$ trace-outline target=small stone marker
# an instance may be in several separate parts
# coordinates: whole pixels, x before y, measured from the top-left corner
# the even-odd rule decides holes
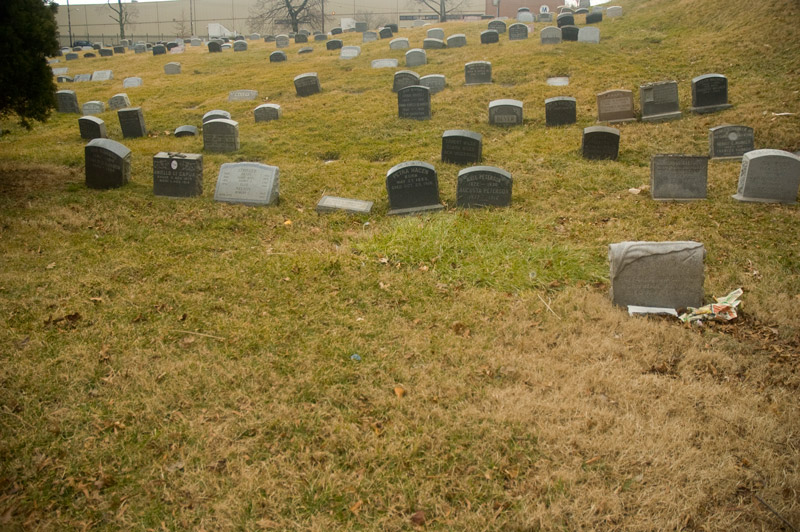
[[[733,107],[728,102],[728,81],[725,76],[718,74],[706,74],[692,79],[692,104],[691,111],[699,114],[715,112]]]
[[[558,126],[572,124],[576,122],[577,108],[576,99],[572,97],[553,97],[545,100],[546,122],[546,126]]]
[[[280,50],[272,51],[269,57],[269,61],[272,63],[281,62],[287,61],[287,57],[286,53]]]
[[[362,33],[362,43],[366,43],[373,42],[378,40],[378,36],[376,32],[372,31],[366,31]]]
[[[398,68],[398,59],[375,59],[377,60],[372,60],[371,64],[371,68],[375,69],[386,68]]]
[[[386,24],[386,27],[390,29],[395,34],[399,32],[399,28],[397,24],[393,23],[388,23],[390,24]]]
[[[508,35],[510,41],[520,40],[524,40],[528,38],[528,34],[529,30],[527,25],[520,23],[515,23],[510,25],[508,29]]]
[[[406,70],[395,72],[393,80],[393,92],[397,92],[406,87],[420,84],[420,78],[418,74],[412,71]]]
[[[337,50],[342,48],[343,46],[343,41],[342,41],[338,39],[333,39],[326,42],[326,49],[329,50]]]
[[[178,197],[190,197],[202,195],[203,167],[203,158],[201,154],[160,152],[153,157],[153,192],[155,196]]]
[[[181,73],[181,64],[178,62],[169,62],[164,67],[164,71],[166,75],[176,75]]]
[[[223,119],[230,120],[231,116],[229,112],[222,110],[213,110],[204,114],[202,121],[203,124],[211,120],[219,119]]]
[[[53,68],[52,71],[53,71],[53,75],[59,76],[63,76],[67,74],[69,69],[67,68]]]
[[[142,78],[138,77],[128,77],[123,80],[123,88],[133,88],[141,86],[143,83]]]
[[[82,115],[96,115],[105,112],[105,106],[104,102],[98,101],[90,101],[83,104],[82,109]]]
[[[255,122],[265,122],[279,119],[282,114],[281,106],[277,104],[266,103],[258,106],[254,111]]]
[[[446,44],[443,40],[430,38],[423,39],[423,49],[442,49],[446,48]]]
[[[447,38],[446,43],[448,48],[454,48],[465,47],[467,44],[466,38],[464,34],[454,34]]]
[[[511,204],[512,181],[511,174],[499,168],[488,166],[475,166],[461,170],[458,174],[457,183],[457,207],[483,207],[488,206],[507,207]]]
[[[167,53],[167,50],[165,46],[160,44],[158,44],[152,47],[152,53],[154,56],[159,55],[163,55]]]
[[[373,205],[372,201],[344,198],[326,195],[321,198],[316,207],[316,211],[320,213],[325,213],[341,211],[351,214],[370,214]]]
[[[600,32],[599,28],[593,27],[583,27],[579,29],[577,38],[578,42],[582,42],[594,44],[598,44],[600,41]]]
[[[419,161],[407,161],[394,166],[387,172],[386,183],[390,208],[389,215],[402,215],[443,210],[444,207],[440,204],[439,195],[438,178],[434,167],[427,163]]]
[[[122,132],[124,138],[137,138],[147,136],[147,131],[145,125],[142,108],[140,107],[133,107],[131,108],[118,109],[117,113]]]
[[[221,202],[260,206],[268,206],[277,204],[279,200],[279,167],[252,162],[240,162],[238,163],[224,163],[220,168],[219,174],[216,185],[214,199]]]
[[[278,48],[284,48],[289,46],[290,44],[289,36],[284,34],[280,34],[275,37],[275,41],[277,49]]]
[[[616,123],[632,121],[636,120],[634,109],[633,92],[628,90],[610,90],[597,94],[598,122]]]
[[[425,76],[421,77],[418,84],[430,89],[430,93],[433,94],[440,92],[446,87],[446,79],[444,75],[436,74],[432,74]]]
[[[492,66],[490,62],[486,61],[473,61],[465,64],[464,70],[465,72],[465,85],[489,84],[492,83]]]
[[[540,13],[538,16],[538,21],[544,23],[552,23],[553,21],[553,14],[548,12],[544,12],[546,13]]]
[[[569,86],[569,77],[565,76],[558,76],[556,77],[550,77],[546,79],[546,84],[549,86]]]
[[[353,59],[359,56],[361,52],[361,48],[358,46],[343,46],[340,51],[340,59],[348,60],[349,59]]]
[[[587,159],[594,160],[600,160],[607,159],[616,160],[619,152],[620,133],[618,129],[604,126],[592,126],[584,129],[582,139],[582,156]]]
[[[436,39],[442,41],[445,39],[445,33],[443,29],[439,28],[433,28],[426,31],[426,38]]]
[[[65,55],[65,60],[68,61],[75,60],[79,59],[79,55],[77,53],[71,52],[66,54]]]
[[[138,44],[134,45],[134,50],[135,54],[139,54],[144,53],[148,50],[145,44],[136,43]],[[212,51],[210,47],[209,46],[209,51]]]
[[[705,250],[703,244],[691,241],[678,241],[674,242],[622,242],[609,245],[609,253],[611,292],[612,303],[619,306],[626,307],[630,305],[676,309],[702,306],[703,300],[704,266]]]
[[[713,159],[741,159],[745,153],[754,150],[754,132],[752,128],[746,126],[732,125],[722,125],[709,129],[709,156]]]
[[[325,34],[315,34],[314,37],[314,41],[317,42],[327,41],[328,40],[328,36]]]
[[[480,40],[481,44],[491,44],[499,42],[499,33],[495,30],[486,30],[481,32],[480,36]]]
[[[113,79],[113,72],[110,70],[99,70],[101,71],[96,71],[92,73],[91,81],[107,81]]]
[[[507,28],[506,24],[503,20],[495,19],[488,23],[487,29],[496,31],[498,34],[506,32]]]
[[[191,125],[182,125],[175,129],[174,136],[178,138],[187,137],[196,137],[198,134],[198,127]]]
[[[489,123],[492,125],[506,126],[523,125],[523,102],[512,99],[501,99],[490,102],[489,107]]]
[[[549,26],[542,29],[540,33],[540,38],[541,44],[560,44],[562,41],[562,32],[561,28]]]
[[[224,153],[238,151],[240,146],[239,137],[238,122],[227,119],[218,118],[203,123],[203,134],[204,150],[209,152]]]
[[[77,74],[74,78],[74,82],[87,82],[91,81],[91,74]]]
[[[442,137],[441,160],[444,162],[456,164],[469,164],[480,163],[482,160],[482,135],[473,131],[463,130],[448,130],[443,133]]]
[[[115,141],[104,138],[98,138],[90,141],[85,147],[85,183],[88,188],[97,189],[119,188],[129,182],[131,173],[131,151],[123,145]]]
[[[384,27],[379,30],[378,34],[380,39],[391,39],[394,35],[391,29],[392,28]]]
[[[190,42],[190,45],[193,47],[197,47],[202,46],[202,42],[201,39],[197,38],[192,38]]]
[[[58,76],[57,77],[57,83],[60,83],[73,82],[73,78],[65,75],[60,75]]]
[[[299,75],[294,78],[294,83],[297,96],[302,97],[306,97],[321,92],[321,88],[318,76],[316,72],[312,72]]]
[[[248,49],[248,44],[246,41],[238,40],[234,42],[233,47],[234,52],[240,52],[247,51]]]
[[[678,91],[677,81],[664,81],[640,86],[640,102],[642,110],[642,121],[653,122],[677,119],[681,117],[681,112],[679,108]]]
[[[405,58],[406,66],[413,67],[427,64],[427,56],[426,52],[422,49],[415,48],[410,50],[405,53]]]
[[[743,155],[737,191],[733,198],[746,202],[778,203],[791,204],[796,203],[800,181],[800,156],[783,150],[767,149],[749,151]]]
[[[103,120],[94,116],[82,116],[78,121],[81,138],[88,140],[99,138],[107,138],[107,133],[105,124]]]
[[[660,201],[667,201],[671,200],[680,201],[707,199],[707,179],[708,157],[676,154],[657,154],[651,156],[650,169],[650,183],[652,199]]]
[[[252,90],[240,89],[242,90],[236,90],[229,92],[228,99],[229,102],[242,101],[251,101],[257,99],[258,95],[258,91]]]
[[[418,85],[401,88],[397,93],[398,97],[398,117],[419,120],[427,120],[431,119],[430,88]]]
[[[232,49],[232,44],[228,43],[223,43],[221,46],[222,51],[228,50]]]
[[[602,12],[591,12],[586,15],[586,24],[594,24],[602,22],[603,16]]]
[[[128,107],[131,107],[131,103],[126,93],[118,93],[109,99],[108,106],[110,110],[117,110]]]
[[[606,17],[610,18],[614,18],[622,16],[622,7],[618,6],[611,6],[606,9]]]
[[[391,40],[389,44],[390,49],[396,50],[409,49],[409,40],[406,38],[396,38]]]
[[[571,25],[561,27],[562,40],[566,42],[577,42],[578,40],[579,28]]]

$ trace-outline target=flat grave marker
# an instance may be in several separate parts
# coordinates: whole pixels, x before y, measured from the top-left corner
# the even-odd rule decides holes
[[[268,206],[277,204],[279,200],[279,168],[255,162],[241,162],[237,163],[225,163],[221,165],[216,185],[214,199],[221,202],[259,206]]]
[[[276,104],[266,103],[258,106],[254,111],[255,122],[265,122],[280,119],[282,112],[280,105]]]
[[[340,212],[344,212],[349,214],[366,215],[370,214],[373,205],[372,201],[344,198],[325,195],[321,199],[316,206],[316,211],[320,213]]]

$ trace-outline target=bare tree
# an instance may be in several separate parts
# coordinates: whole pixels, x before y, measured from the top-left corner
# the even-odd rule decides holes
[[[184,38],[190,36],[190,30],[188,21],[186,20],[184,11],[182,10],[180,19],[173,19],[175,32],[177,37]]]
[[[138,13],[135,6],[122,4],[122,0],[116,0],[116,7],[112,4],[112,0],[107,0],[107,4],[114,14],[108,16],[119,25],[120,33],[120,39],[125,39],[125,29],[133,23]]]
[[[322,0],[257,0],[256,4],[251,8],[248,25],[252,30],[259,31],[274,26],[290,26],[294,32],[298,31],[301,24],[308,25],[315,29],[322,27]]]
[[[447,19],[447,14],[459,9],[462,5],[464,0],[411,0],[411,3],[424,6],[430,9],[438,15],[440,22],[445,22]]]
[[[368,28],[373,29],[385,26],[385,25],[393,22],[394,18],[388,15],[366,11],[359,11],[356,15],[356,20],[366,23]]]

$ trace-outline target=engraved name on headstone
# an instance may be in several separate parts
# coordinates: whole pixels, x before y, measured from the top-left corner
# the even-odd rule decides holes
[[[677,154],[656,154],[651,156],[650,169],[650,181],[651,195],[654,200],[665,201],[673,200],[678,201],[698,200],[707,198],[707,179],[708,157]]]
[[[204,122],[203,127],[203,134],[204,150],[210,152],[224,153],[237,151],[240,146],[239,139],[238,122],[228,119],[218,118]]]
[[[631,121],[635,121],[633,92],[628,90],[610,90],[597,94],[598,122],[618,123]]]
[[[753,128],[737,125],[722,125],[709,129],[709,156],[713,159],[741,159],[744,154],[754,150],[754,133]]]
[[[398,98],[398,114],[399,118],[406,118],[418,120],[426,120],[431,119],[430,88],[418,85],[404,87],[397,92]]]
[[[118,188],[129,182],[131,173],[131,151],[123,145],[115,141],[104,138],[98,138],[90,141],[85,147],[85,183],[88,188],[101,189]]]
[[[499,168],[490,166],[475,166],[461,170],[458,174],[457,183],[457,207],[477,207],[492,206],[505,207],[511,204],[512,181],[511,174]]]
[[[124,138],[135,138],[147,136],[147,131],[145,125],[142,108],[140,107],[132,107],[117,110],[118,117],[122,132]]]
[[[438,177],[434,167],[427,163],[419,161],[408,161],[394,166],[387,172],[386,183],[390,208],[389,215],[401,215],[442,210],[444,208],[439,201]]]
[[[523,102],[511,99],[501,99],[490,102],[489,107],[489,123],[492,125],[506,126],[523,125]]]
[[[482,160],[482,135],[473,131],[463,130],[446,130],[442,136],[441,159],[444,162],[458,164],[469,164],[480,163]]]
[[[220,168],[219,174],[216,185],[214,199],[221,202],[261,206],[275,205],[279,200],[279,168],[274,166],[251,162],[240,162],[238,163],[224,163]]]
[[[203,169],[203,158],[202,154],[160,152],[153,157],[153,192],[155,196],[178,197],[190,197],[202,195]]]
[[[737,191],[733,198],[747,202],[777,203],[792,204],[796,203],[800,181],[800,156],[783,150],[767,149],[749,151],[743,155]]]

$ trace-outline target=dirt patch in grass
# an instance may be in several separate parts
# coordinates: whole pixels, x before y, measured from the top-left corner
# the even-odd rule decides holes
[[[58,191],[65,190],[68,184],[80,183],[83,177],[81,169],[49,164],[41,164],[10,161],[0,161],[0,194],[6,197],[17,198],[27,196],[34,192],[47,191]]]

